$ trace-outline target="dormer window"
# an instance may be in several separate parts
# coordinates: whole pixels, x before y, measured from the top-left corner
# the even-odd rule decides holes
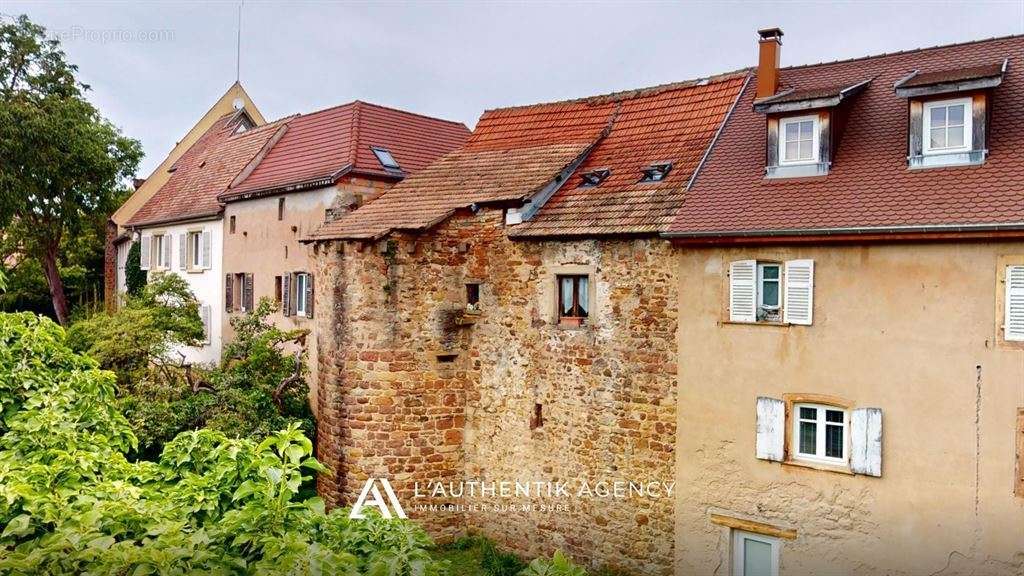
[[[820,130],[819,119],[817,115],[780,119],[779,156],[779,161],[782,165],[805,164],[817,163],[819,159],[819,148]]]
[[[640,181],[641,183],[662,181],[669,173],[672,167],[672,163],[668,162],[657,162],[659,163],[654,163],[642,169],[643,176]]]
[[[610,175],[611,171],[610,169],[599,169],[581,173],[582,180],[579,187],[593,187],[597,186],[606,179]]]
[[[385,169],[392,170],[401,170],[400,166],[390,152],[387,149],[376,147],[371,148],[380,163]]]
[[[924,103],[923,154],[945,154],[968,151],[972,149],[971,135],[971,98],[961,98],[960,99],[929,102]]]

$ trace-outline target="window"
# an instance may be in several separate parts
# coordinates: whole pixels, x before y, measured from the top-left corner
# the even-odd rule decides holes
[[[282,290],[283,286],[282,281],[282,276],[275,276],[275,301],[279,306],[282,302]]]
[[[781,299],[780,287],[781,277],[781,265],[776,263],[757,263],[757,321],[780,321]]]
[[[234,234],[236,231],[236,216],[232,215],[229,219],[229,233]]]
[[[661,162],[657,163],[654,163],[642,169],[643,175],[640,181],[641,183],[662,181],[672,169],[672,163],[666,162]]]
[[[244,312],[248,312],[254,310],[254,276],[250,273],[236,273],[227,275],[226,295],[226,311],[233,311],[233,306],[237,304],[237,310]]]
[[[818,404],[793,404],[793,428],[794,459],[825,463],[845,465],[847,461],[847,438],[848,420],[847,411],[837,407]]]
[[[923,128],[923,154],[942,154],[968,151],[972,149],[971,133],[972,129],[971,122],[971,98],[959,99],[924,103]]]
[[[277,219],[281,222],[284,218],[285,206],[285,198],[284,197],[278,199],[277,215]]]
[[[1024,265],[1012,265],[1005,268],[1005,282],[1003,332],[1005,341],[1024,341]]]
[[[571,325],[580,325],[589,315],[589,277],[585,275],[558,275],[557,279],[558,283],[558,316],[560,323]]]
[[[374,147],[375,148],[371,148],[376,157],[383,167],[393,170],[399,170],[400,168],[398,163],[387,149]]]
[[[203,267],[202,256],[202,232],[189,232],[187,239],[187,250],[189,269],[199,269]]]
[[[780,164],[800,164],[817,163],[819,156],[819,121],[817,116],[802,116],[804,117],[784,118],[780,119],[779,128],[779,151],[778,155]]]
[[[733,576],[778,576],[780,543],[778,539],[771,537],[738,530],[733,530],[732,554],[733,558]]]
[[[813,260],[791,260],[784,263],[752,260],[730,262],[728,306],[730,322],[753,323],[781,323],[805,325],[812,325],[813,307],[813,287],[814,265]]]
[[[296,315],[305,316],[307,315],[307,309],[308,305],[307,300],[308,275],[304,273],[299,273],[295,275],[295,311]]]
[[[479,311],[480,289],[480,283],[466,283],[467,310],[475,311]]]
[[[610,169],[599,169],[581,173],[582,180],[579,186],[582,187],[593,187],[598,185],[610,175],[611,171]]]
[[[170,268],[170,242],[164,234],[152,235],[152,260],[155,264],[155,268]]]

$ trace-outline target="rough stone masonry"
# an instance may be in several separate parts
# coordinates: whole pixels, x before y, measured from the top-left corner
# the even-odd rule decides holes
[[[319,491],[331,505],[351,505],[368,478],[388,478],[408,514],[442,540],[473,529],[528,557],[561,549],[585,563],[653,574],[671,573],[673,553],[673,496],[659,492],[616,491],[608,487],[673,482],[676,417],[677,277],[667,241],[637,238],[574,240],[515,241],[506,237],[502,209],[487,208],[474,212],[463,210],[423,235],[395,234],[376,242],[325,242],[315,245],[319,368],[319,458],[335,472],[319,478]],[[587,325],[575,328],[557,324],[557,274],[588,274],[594,289]],[[551,495],[542,491],[519,495],[464,490],[468,482],[492,483],[506,481],[587,485],[590,491]],[[479,284],[480,314],[466,312],[467,284]]]

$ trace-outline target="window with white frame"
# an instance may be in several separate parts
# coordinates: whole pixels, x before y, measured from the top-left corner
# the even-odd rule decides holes
[[[804,164],[817,163],[819,159],[819,120],[817,116],[801,116],[803,117],[781,118],[779,122],[779,146],[778,157],[780,165]]]
[[[308,307],[307,296],[307,287],[309,279],[308,275],[305,273],[297,273],[295,276],[295,314],[301,316],[306,316]]]
[[[781,265],[777,263],[766,263],[758,262],[757,267],[757,317],[759,321],[780,321],[781,299]]]
[[[793,404],[793,453],[795,459],[830,464],[846,465],[848,459],[847,448],[848,412],[843,408],[819,404]]]
[[[923,154],[944,154],[970,151],[972,147],[972,102],[970,98],[928,102],[924,103],[923,122]]]
[[[811,325],[813,313],[813,260],[793,260],[782,262],[743,260],[730,263],[729,272],[729,320],[733,322],[756,323],[779,323]]]
[[[778,576],[780,548],[780,543],[778,539],[764,535],[738,530],[733,530],[732,552],[733,576]]]
[[[189,267],[192,269],[199,269],[203,267],[202,258],[202,232],[190,232],[188,235],[187,246]]]
[[[171,264],[169,260],[168,240],[164,234],[152,235],[152,261],[158,269],[163,269],[170,268]]]

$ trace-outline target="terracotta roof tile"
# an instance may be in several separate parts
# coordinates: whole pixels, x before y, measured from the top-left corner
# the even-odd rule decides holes
[[[231,113],[222,117],[181,156],[173,167],[174,172],[166,183],[127,221],[126,226],[141,226],[215,216],[220,213],[221,207],[217,198],[254,158],[273,137],[292,118],[287,118],[259,126],[238,134],[233,134],[238,122],[238,113]]]
[[[994,77],[1002,75],[1002,62],[978,66],[972,66],[956,69],[918,74],[899,85],[905,88],[931,85],[936,84]]]
[[[514,235],[529,236],[656,233],[666,228],[682,199],[682,191],[739,92],[746,76],[745,72],[701,82],[694,81],[570,101],[486,111],[466,146],[399,184],[374,201],[321,228],[309,239],[376,238],[396,229],[427,229],[458,209],[477,203],[527,199],[587,153],[585,160],[530,222],[514,227]],[[664,181],[639,185],[642,168],[655,161],[671,161],[674,167]],[[611,168],[611,176],[597,187],[579,188],[580,173],[597,168]]]
[[[441,120],[359,101],[296,117],[289,122],[288,131],[245,180],[222,195],[221,199],[226,200],[258,191],[273,191],[298,185],[338,177],[343,171],[394,179],[417,172],[441,156],[461,146],[469,136],[469,130],[461,123]],[[373,146],[387,149],[401,166],[402,174],[386,171],[372,151]]]
[[[782,69],[781,82],[798,89],[849,84],[868,77],[878,76],[851,104],[848,119],[827,177],[780,180],[764,179],[766,116],[753,112],[754,81],[747,87],[690,191],[671,230],[671,235],[754,235],[763,233],[831,229],[1020,223],[1024,220],[1024,91],[1024,35],[853,60]],[[912,170],[907,169],[907,102],[893,93],[893,84],[915,70],[927,73],[989,65],[1009,57],[1011,64],[1001,86],[995,89],[988,143],[990,157],[979,167]]]

